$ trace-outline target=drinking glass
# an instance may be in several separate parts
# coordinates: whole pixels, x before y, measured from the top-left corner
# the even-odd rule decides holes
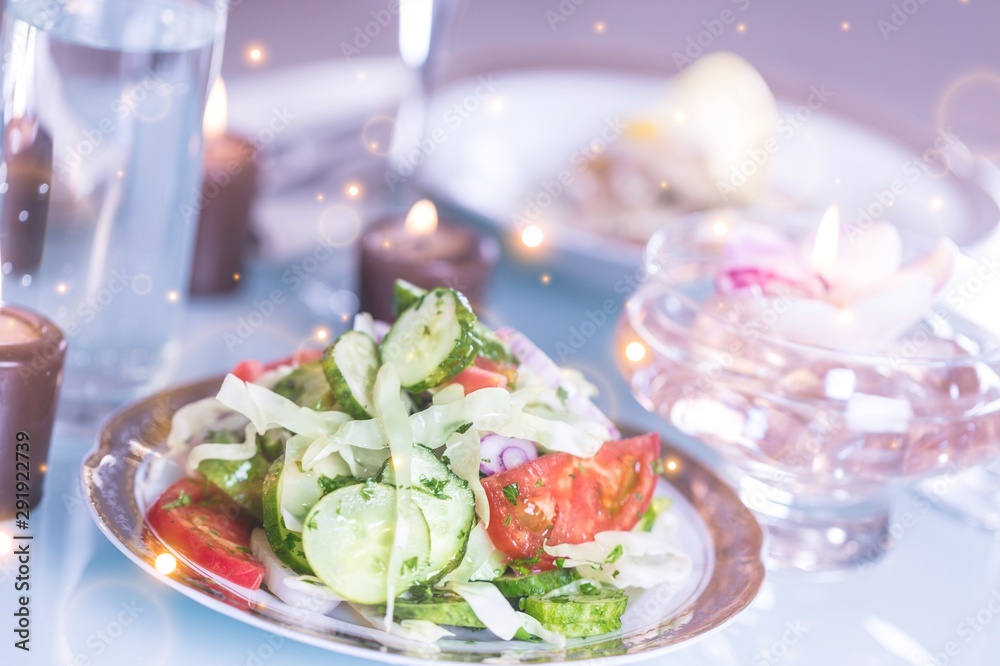
[[[95,406],[116,404],[165,381],[177,354],[176,327],[186,295],[202,169],[202,118],[208,90],[218,71],[227,7],[225,0],[7,0],[2,20],[4,161],[0,175],[0,246],[4,298],[33,307],[56,321],[69,340],[60,419],[101,415]]]

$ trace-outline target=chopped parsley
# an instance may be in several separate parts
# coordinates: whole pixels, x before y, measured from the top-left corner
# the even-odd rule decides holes
[[[542,487],[545,485],[544,480],[545,479],[539,478],[535,480],[534,487],[537,488]]]
[[[325,495],[345,487],[359,483],[359,480],[354,477],[346,475],[342,475],[335,477],[328,477],[321,474],[317,480],[321,493]]]
[[[502,490],[504,497],[508,500],[510,504],[516,506],[519,495],[519,490],[517,482],[504,486]]]
[[[162,507],[166,512],[175,508],[182,507],[188,505],[192,502],[191,498],[185,491],[181,490],[176,500]]]
[[[511,515],[507,515],[503,523],[504,527],[508,527],[511,523],[512,521],[512,517]]]
[[[560,569],[564,568],[565,566],[566,558],[562,557],[557,557],[554,562],[556,567]]]
[[[365,482],[361,490],[361,495],[364,500],[367,501],[371,500],[374,496],[374,492],[375,482],[370,480]]]
[[[451,499],[450,495],[446,494],[444,490],[448,482],[446,479],[436,479],[421,475],[419,480],[422,486],[426,487],[427,492],[436,498],[436,499],[445,500]]]
[[[520,575],[529,575],[531,572],[531,567],[539,563],[541,558],[537,555],[531,557],[510,561],[509,565],[514,571]]]
[[[459,427],[456,431],[456,432],[460,434],[464,434],[471,428],[473,424],[472,422],[468,422]]]
[[[413,556],[405,560],[402,564],[401,574],[405,574],[416,570],[418,562],[418,556]]]
[[[623,555],[623,548],[621,544],[617,544],[612,550],[607,557],[605,561],[606,564],[612,564],[618,561]]]
[[[565,405],[569,397],[568,391],[561,385],[556,389],[556,393],[561,402]]]
[[[644,532],[651,532],[658,516],[669,509],[672,503],[671,498],[659,497],[653,497],[648,508],[641,516],[637,529]]]

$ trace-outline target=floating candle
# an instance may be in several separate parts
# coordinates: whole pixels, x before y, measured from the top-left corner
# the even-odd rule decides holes
[[[797,342],[839,349],[879,349],[897,338],[930,312],[936,295],[952,274],[957,250],[950,240],[944,239],[928,254],[905,266],[901,266],[902,244],[896,227],[881,221],[851,238],[841,228],[838,209],[832,205],[824,214],[817,230],[798,245],[788,238],[759,225],[744,225],[742,233],[729,238],[724,250],[724,266],[716,281],[720,294],[740,297],[741,305],[752,312],[771,307],[771,300],[777,297],[789,300],[786,310],[769,325],[769,333]]]

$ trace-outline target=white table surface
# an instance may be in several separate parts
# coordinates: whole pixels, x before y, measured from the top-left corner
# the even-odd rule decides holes
[[[1000,542],[990,534],[973,529],[936,510],[925,510],[903,495],[899,507],[914,514],[915,522],[904,530],[896,548],[874,566],[828,579],[793,573],[770,573],[760,596],[732,625],[687,649],[648,662],[669,665],[716,664],[726,666],[770,664],[837,665],[984,665],[1000,663],[1000,622],[993,621],[1000,609]],[[10,554],[0,556],[0,664],[145,664],[281,665],[370,663],[282,639],[216,614],[156,581],[133,565],[94,527],[79,488],[79,465],[92,440],[61,429],[55,434],[44,503],[31,516],[32,652],[13,649],[14,561]],[[186,309],[184,360],[176,373],[180,380],[225,370],[242,357],[279,357],[324,322],[293,297],[240,347],[230,350],[222,337],[277,284],[283,268],[260,266],[250,271],[238,295],[195,302]],[[504,260],[496,273],[489,307],[495,319],[522,329],[548,351],[568,338],[570,329],[607,298],[621,299],[621,295],[561,279],[573,269],[556,257],[541,265]],[[652,428],[664,427],[635,403],[611,362],[612,326],[606,324],[569,363],[584,368],[602,389],[602,405],[616,418]],[[349,261],[315,275],[333,289],[348,287]],[[541,287],[540,273],[551,274],[551,283]],[[13,532],[13,524],[0,522],[0,531]],[[692,442],[679,438],[682,446],[697,447]],[[708,461],[712,453],[697,450]]]

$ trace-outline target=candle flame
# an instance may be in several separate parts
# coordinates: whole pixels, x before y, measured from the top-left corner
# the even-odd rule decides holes
[[[227,97],[226,88],[223,80],[220,76],[213,86],[207,101],[203,122],[203,133],[206,138],[213,138],[222,136],[227,128]]]
[[[438,217],[436,208],[432,202],[426,199],[422,199],[414,204],[407,215],[404,225],[408,232],[417,236],[426,236],[434,233],[438,225]]]
[[[830,277],[834,274],[837,260],[840,229],[839,208],[835,205],[831,205],[824,213],[817,231],[811,257],[811,267],[816,273],[829,282]]]

